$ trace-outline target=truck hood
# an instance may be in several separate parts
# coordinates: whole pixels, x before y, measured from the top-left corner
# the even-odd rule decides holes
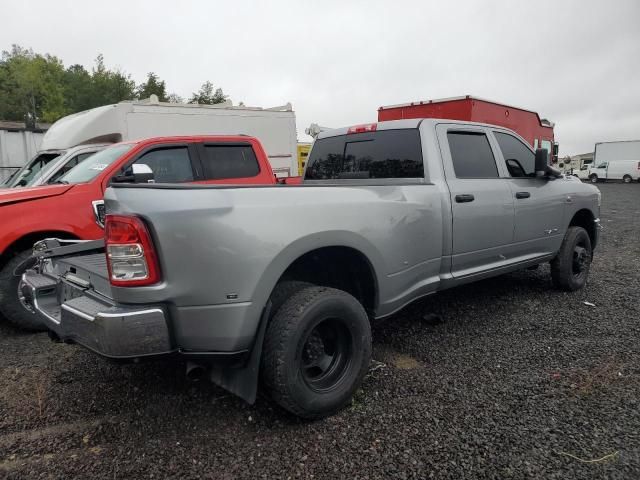
[[[68,185],[61,184],[57,185],[38,186],[23,188],[14,188],[0,189],[0,205],[4,205],[11,204],[33,200],[61,195],[73,188],[73,185]]]

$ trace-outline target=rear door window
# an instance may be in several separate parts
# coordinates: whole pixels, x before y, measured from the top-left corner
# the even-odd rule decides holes
[[[259,165],[252,146],[248,144],[236,145],[226,145],[222,144],[210,145],[205,144],[203,149],[205,154],[201,156],[201,160],[204,180],[230,179],[255,177],[260,171]]]
[[[190,182],[194,181],[194,176],[188,149],[185,145],[179,147],[169,147],[156,149],[148,152],[139,157],[134,163],[139,164],[146,164],[153,171],[155,183],[175,183]]]
[[[423,178],[424,174],[422,152],[419,131],[415,129],[404,129],[400,130],[386,130],[330,137],[316,141],[310,154],[304,179],[311,180],[338,179],[379,179],[402,178]]]
[[[508,170],[511,177],[535,177],[535,154],[521,141],[512,135],[501,132],[494,132],[504,158]]]
[[[474,179],[491,178],[497,178],[498,174],[496,162],[487,137],[485,133],[465,131],[449,131],[447,135],[449,145],[454,169],[456,177],[460,179],[470,178]]]

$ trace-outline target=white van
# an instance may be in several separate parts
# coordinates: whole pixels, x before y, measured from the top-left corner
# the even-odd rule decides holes
[[[243,134],[258,137],[265,149],[274,172],[279,177],[296,176],[298,171],[297,160],[297,141],[295,117],[291,104],[265,109],[257,107],[233,106],[231,101],[214,105],[159,103],[157,96],[152,95],[149,99],[123,102],[91,109],[64,117],[53,124],[45,134],[38,154],[1,187],[34,186],[55,182],[62,174],[90,155],[110,144],[125,141],[159,136],[228,134],[233,135]]]
[[[628,184],[634,181],[640,181],[640,140],[635,141],[605,142],[595,144],[593,164],[589,170],[589,180],[593,183],[610,180],[621,180]]]

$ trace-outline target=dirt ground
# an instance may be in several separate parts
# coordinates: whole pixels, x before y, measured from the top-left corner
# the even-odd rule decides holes
[[[640,185],[603,184],[602,222],[604,229],[586,289],[572,294],[552,290],[548,265],[444,292],[417,303],[374,329],[374,363],[350,407],[325,421],[306,422],[295,419],[261,396],[253,407],[208,383],[191,383],[184,378],[184,365],[166,362],[126,365],[110,364],[77,346],[51,343],[45,334],[22,334],[0,321],[0,478],[209,478],[214,479],[253,478],[497,478],[640,478]]]

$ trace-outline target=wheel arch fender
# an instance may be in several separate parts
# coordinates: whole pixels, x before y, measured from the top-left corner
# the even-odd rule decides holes
[[[79,236],[71,230],[59,229],[42,229],[35,231],[28,231],[16,232],[6,244],[2,245],[0,256],[0,268],[13,253],[31,248],[35,242],[47,238],[79,239]]]
[[[278,282],[292,265],[304,255],[327,248],[337,247],[349,249],[366,261],[375,282],[376,302],[379,301],[379,292],[380,286],[383,282],[382,272],[384,271],[384,258],[378,250],[369,240],[362,236],[352,232],[342,230],[321,232],[302,237],[291,243],[276,256],[269,264],[257,282],[255,291],[251,300],[262,309],[268,300]]]

